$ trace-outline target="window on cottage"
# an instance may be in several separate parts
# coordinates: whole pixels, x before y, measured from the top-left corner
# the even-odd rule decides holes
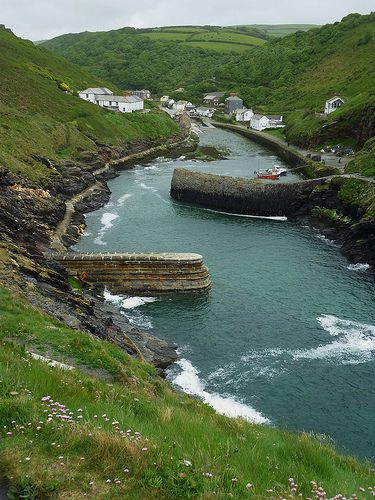
[[[89,98],[89,94],[86,94],[86,97]]]

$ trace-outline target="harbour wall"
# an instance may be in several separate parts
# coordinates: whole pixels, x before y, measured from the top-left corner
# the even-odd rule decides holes
[[[326,178],[303,180],[299,182],[271,184],[248,179],[195,172],[179,168],[174,170],[171,186],[171,196],[176,200],[187,202],[243,214],[265,216],[289,216],[295,211],[299,201],[305,196],[309,195],[317,185],[325,183]]]
[[[204,263],[201,255],[189,253],[122,253],[118,254],[100,253],[96,254],[84,253],[63,253],[53,257],[65,267],[69,274],[89,283],[106,286],[114,293],[139,293],[137,294],[205,291],[210,288],[211,282],[208,270]]]

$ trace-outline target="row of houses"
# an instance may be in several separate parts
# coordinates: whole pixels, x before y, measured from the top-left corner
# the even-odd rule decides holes
[[[115,95],[112,91],[107,88],[89,88],[79,92],[79,97],[87,101],[100,106],[103,107],[124,113],[130,113],[135,111],[144,110],[144,101],[142,98],[135,95],[127,95],[123,96]]]

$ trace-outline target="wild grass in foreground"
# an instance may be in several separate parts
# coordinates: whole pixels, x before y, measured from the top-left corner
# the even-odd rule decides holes
[[[219,415],[203,403],[176,392],[147,365],[133,360],[114,346],[69,329],[35,310],[3,289],[0,289],[1,341],[0,360],[0,474],[13,498],[39,498],[45,496],[56,498],[153,498],[286,498],[368,498],[375,495],[375,478],[370,466],[338,454],[322,440],[303,434],[293,434],[280,429],[250,424],[240,419],[230,419]],[[83,368],[67,370],[52,367],[29,356],[28,350],[36,351],[44,346],[43,354]],[[101,368],[101,379],[90,376],[83,371],[100,363],[95,357],[106,359]],[[102,376],[106,372],[111,377],[110,381]]]

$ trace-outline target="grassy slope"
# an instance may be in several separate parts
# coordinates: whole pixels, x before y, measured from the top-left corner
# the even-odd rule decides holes
[[[74,91],[90,86],[99,85],[114,86],[107,82],[94,77],[60,57],[52,54],[44,48],[35,46],[30,42],[19,39],[7,31],[0,29],[0,163],[15,171],[20,171],[32,178],[48,175],[47,170],[30,156],[34,154],[40,154],[51,158],[66,157],[74,154],[77,148],[94,149],[96,140],[110,144],[118,144],[137,139],[170,135],[176,132],[176,125],[164,114],[156,114],[144,115],[140,114],[122,115],[109,112],[64,92],[60,87],[62,82]]]
[[[196,498],[227,497],[230,492],[234,498],[264,498],[290,494],[288,478],[293,477],[298,484],[296,496],[301,492],[303,497],[312,496],[310,481],[317,481],[331,497],[337,493],[349,495],[356,492],[359,498],[365,498],[360,489],[374,486],[374,477],[369,467],[350,458],[339,455],[321,439],[302,434],[297,435],[269,427],[254,425],[220,416],[204,404],[172,390],[168,384],[155,376],[152,368],[132,359],[112,345],[71,330],[46,316],[40,314],[0,287],[0,336],[2,343],[0,354],[0,475],[10,483],[14,498],[37,498],[46,493],[61,498],[77,498],[86,493],[92,498]],[[35,351],[82,367],[66,372],[30,358],[25,349]],[[62,423],[55,415],[53,408],[40,401],[46,395],[68,407],[75,423]],[[100,369],[100,374],[113,377],[108,383],[83,373],[87,368]],[[203,476],[204,472],[212,473],[212,478]],[[249,491],[246,486],[249,482],[253,485]]]

